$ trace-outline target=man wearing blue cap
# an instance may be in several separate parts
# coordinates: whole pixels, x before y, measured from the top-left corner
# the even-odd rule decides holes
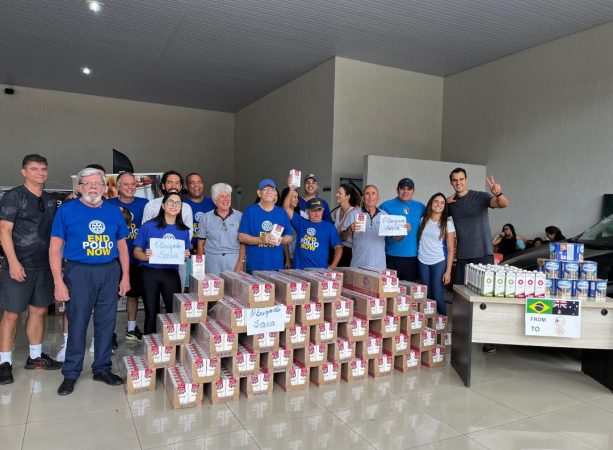
[[[260,201],[245,209],[239,227],[239,241],[246,245],[246,263],[247,273],[256,270],[280,270],[284,268],[284,259],[283,244],[289,243],[292,238],[290,229],[291,225],[286,212],[281,208],[275,205],[276,199],[276,183],[270,179],[264,179],[259,183],[257,194]],[[272,231],[277,226],[284,227],[280,239],[276,238]]]
[[[388,268],[397,270],[399,279],[414,282],[417,278],[417,233],[421,219],[425,210],[425,205],[418,201],[412,200],[415,190],[415,186],[413,180],[409,178],[403,178],[398,182],[397,189],[397,197],[383,203],[380,208],[391,215],[406,216],[408,227],[408,234],[405,236],[386,237],[386,263]]]
[[[304,181],[304,196],[299,198],[298,204],[301,214],[304,218],[308,218],[306,211],[308,210],[308,201],[314,198],[317,198],[318,186],[318,178],[312,173],[305,176]],[[319,199],[323,206],[323,220],[334,223],[333,219],[332,219],[328,203],[323,199],[319,198]]]

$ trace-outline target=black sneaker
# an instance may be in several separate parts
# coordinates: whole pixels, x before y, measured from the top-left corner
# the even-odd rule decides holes
[[[108,385],[114,386],[123,385],[123,379],[117,375],[116,375],[109,371],[100,373],[93,375],[93,379],[104,383]]]
[[[117,350],[118,346],[117,335],[114,331],[112,341],[112,350]]]
[[[495,353],[496,351],[496,346],[493,344],[484,344],[483,347],[482,351],[485,353]]]
[[[12,373],[12,366],[9,362],[5,362],[5,363],[0,364],[0,385],[10,384],[14,383],[14,381]]]
[[[29,357],[26,362],[25,369],[32,370],[32,369],[43,370],[57,370],[62,368],[63,363],[54,360],[44,353],[41,353],[40,357],[33,359]]]
[[[74,391],[74,387],[77,381],[76,379],[66,378],[65,377],[63,381],[61,384],[58,389],[58,394],[62,396],[68,395],[70,394]]]
[[[137,326],[133,331],[128,331],[127,329],[125,337],[126,341],[142,342],[142,338],[143,334],[142,333],[138,328]]]

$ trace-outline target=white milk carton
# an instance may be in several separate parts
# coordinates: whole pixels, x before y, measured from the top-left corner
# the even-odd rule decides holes
[[[293,187],[297,189],[300,187],[301,183],[301,170],[299,169],[291,169],[289,173],[290,179],[289,184]]]
[[[366,219],[366,214],[364,213],[359,213],[356,215],[355,226],[355,232],[363,232],[365,231]]]

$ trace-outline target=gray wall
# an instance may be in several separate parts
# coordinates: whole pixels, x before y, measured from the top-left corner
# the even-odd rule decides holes
[[[202,173],[207,186],[219,181],[233,182],[234,150],[234,118],[232,114],[46,90],[16,87],[14,96],[0,94],[0,144],[2,151],[2,163],[0,167],[0,185],[13,185],[23,183],[19,171],[23,156],[28,153],[44,154],[50,162],[48,188],[70,187],[70,176],[86,164],[96,162],[102,164],[110,171],[112,167],[112,148],[116,148],[129,156],[138,172],[160,172],[172,168],[185,174],[189,171],[198,171]]]
[[[493,229],[499,228],[505,222],[513,222],[518,233],[530,237],[544,234],[543,228],[551,224],[558,225],[567,236],[572,236],[597,221],[601,212],[602,193],[612,193],[611,169],[613,164],[613,22],[542,45],[449,77],[445,79],[444,96],[442,159],[487,165],[488,173],[495,175],[510,200],[510,208],[490,214]]]
[[[304,174],[312,172],[318,175],[320,188],[330,185],[332,161],[332,143],[334,88],[334,60],[330,60],[320,66],[296,79],[238,112],[235,119],[235,179],[242,188],[242,204],[237,206],[242,209],[253,202],[259,180],[272,177],[277,183],[280,191],[285,187],[290,168],[300,168]]]

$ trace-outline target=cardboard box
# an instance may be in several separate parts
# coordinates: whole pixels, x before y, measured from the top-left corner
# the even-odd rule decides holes
[[[189,292],[192,293],[197,294],[199,300],[207,302],[216,301],[222,299],[224,294],[224,283],[222,279],[212,274],[205,274],[205,277],[196,277],[190,274],[189,281]]]
[[[199,406],[202,401],[203,391],[203,387],[202,383],[193,382],[187,370],[182,366],[169,367],[165,369],[166,373],[166,390],[173,409],[179,409]]]
[[[221,274],[226,286],[226,293],[233,297],[239,303],[249,308],[269,307],[274,305],[275,299],[275,285],[267,281],[247,274],[243,272],[224,272]]]
[[[332,302],[324,304],[324,318],[329,321],[338,323],[339,322],[346,322],[353,316],[354,312],[353,304],[353,300],[342,296],[339,300],[335,300]]]
[[[400,318],[392,315],[388,313],[384,318],[376,320],[371,320],[369,324],[369,331],[380,335],[384,338],[388,338],[399,335],[400,331]]]
[[[222,368],[231,374],[236,378],[238,378],[253,374],[257,374],[260,368],[259,364],[260,360],[259,355],[254,351],[242,345],[239,345],[236,354],[233,355],[222,360]]]
[[[258,396],[262,396],[271,395],[273,390],[273,380],[272,375],[267,369],[260,369],[257,373],[249,375],[240,379],[240,391],[244,393],[248,399]]]
[[[435,314],[436,316],[437,310],[437,304],[435,300],[430,300],[428,299],[419,304],[419,312],[423,313],[425,318],[429,318],[434,317]]]
[[[328,360],[340,363],[349,361],[355,358],[355,342],[350,341],[344,338],[338,337],[334,343],[328,345]]]
[[[345,276],[344,285],[350,289],[371,296],[379,298],[391,298],[399,295],[399,281],[397,277],[383,275],[374,271],[366,270],[359,268],[341,268]]]
[[[338,324],[338,336],[346,339],[350,341],[359,341],[367,339],[369,328],[369,321],[363,316],[354,314],[354,317],[347,322],[343,322]]]
[[[395,356],[394,365],[395,370],[404,373],[413,370],[419,369],[421,364],[421,354],[420,350],[412,346],[409,351],[405,353]]]
[[[310,330],[309,326],[296,325],[296,326],[291,327],[280,333],[280,345],[281,347],[290,349],[303,348],[307,345],[310,339]]]
[[[223,296],[225,297],[213,307],[211,311],[211,318],[215,319],[227,329],[237,334],[240,333],[247,333],[245,306],[237,302],[231,296]]]
[[[363,341],[356,342],[356,356],[361,358],[368,359],[379,357],[382,355],[382,338],[379,336],[369,332],[367,339]]]
[[[343,282],[344,280],[344,275],[341,271],[337,270],[333,270],[322,268],[305,268],[306,272],[307,271],[315,272],[332,279],[335,280]]]
[[[220,323],[213,319],[209,319],[206,323],[197,323],[194,330],[194,340],[198,341],[210,355],[221,357],[230,356],[237,352],[238,344],[238,340],[235,334],[223,327]]]
[[[316,272],[296,269],[288,269],[281,272],[302,279],[309,282],[311,290],[310,297],[311,301],[317,301],[322,303],[334,301],[340,298],[343,282],[326,276]]]
[[[276,351],[266,352],[260,354],[260,367],[267,370],[272,373],[286,371],[290,366],[293,360],[293,350],[290,348],[285,348],[281,347]]]
[[[160,334],[143,335],[143,351],[148,367],[156,369],[161,368],[171,367],[175,365],[176,357],[176,346],[173,344],[165,345]]]
[[[357,357],[347,362],[341,363],[341,378],[345,381],[349,383],[353,382],[367,379],[368,375],[368,363],[366,359]]]
[[[310,327],[310,337],[311,341],[317,344],[323,343],[327,344],[335,342],[337,335],[337,325],[335,322],[325,321],[324,322]]]
[[[340,381],[340,364],[336,362],[325,362],[322,366],[314,367],[310,368],[310,381],[314,383],[318,387],[325,385],[329,385],[338,384]]]
[[[241,335],[239,339],[240,343],[246,347],[252,349],[257,353],[267,352],[271,351],[275,351],[279,349],[279,332],[266,332],[253,335]]]
[[[445,347],[441,345],[436,345],[433,349],[422,352],[421,357],[421,361],[422,365],[429,368],[442,367],[446,364],[446,354]]]
[[[347,289],[343,289],[343,295],[354,300],[354,314],[358,313],[370,320],[383,318],[386,312],[387,307],[386,303],[387,303],[386,299],[378,298]]]
[[[226,370],[222,370],[218,379],[211,383],[207,383],[204,388],[204,392],[207,398],[208,397],[212,404],[220,404],[229,401],[238,400],[240,393],[240,387],[237,378],[233,377],[231,373]]]
[[[285,391],[298,391],[307,389],[309,384],[308,377],[308,369],[298,361],[294,360],[290,368],[285,372],[274,373],[274,382],[280,386]]]
[[[448,320],[447,316],[436,314],[432,319],[432,328],[433,328],[438,332],[446,331],[448,327]]]
[[[287,305],[293,305],[304,304],[310,301],[310,297],[311,287],[309,282],[287,274],[274,271],[254,271],[252,275],[275,284],[275,298],[277,302]]]
[[[381,356],[368,360],[369,368],[369,375],[374,378],[377,378],[391,375],[393,372],[394,358],[391,353],[383,353]]]
[[[444,331],[440,333],[437,333],[437,344],[445,347],[448,353],[450,351],[452,342],[452,333],[449,331]]]
[[[427,299],[427,286],[422,284],[415,283],[407,281],[402,280],[398,283],[406,289],[406,295],[412,300],[410,301],[419,302]]]
[[[206,255],[191,255],[191,271],[190,275],[191,275],[197,278],[202,278],[206,276],[205,267]]]
[[[158,332],[161,336],[164,345],[177,345],[189,343],[190,337],[190,327],[188,322],[182,322],[177,315],[173,313],[169,314],[157,314],[157,328]]]
[[[147,359],[143,356],[125,356],[123,359],[124,368],[126,375],[124,379],[126,392],[128,394],[132,394],[141,392],[154,391],[156,388],[156,373],[155,369],[147,366]]]
[[[182,346],[182,355],[181,362],[188,372],[192,380],[199,383],[209,383],[219,378],[221,365],[219,357],[212,356],[197,342],[191,341],[189,344]]]
[[[296,305],[296,323],[307,326],[315,325],[323,322],[324,320],[323,307],[322,303],[312,302],[302,305]]]
[[[308,368],[323,365],[327,360],[327,344],[316,344],[311,342],[304,348],[294,349],[294,361],[298,361],[303,365]]]
[[[400,295],[393,298],[387,298],[387,313],[398,317],[402,317],[406,316],[410,313],[411,301],[409,297],[405,295]]]
[[[410,345],[410,335],[404,332],[396,336],[383,339],[383,350],[388,352],[394,356],[405,353],[409,351]]]
[[[418,348],[422,352],[430,350],[436,347],[436,330],[426,327],[420,333],[411,335],[411,346]]]
[[[197,294],[191,293],[184,294],[182,293],[175,293],[173,297],[173,311],[179,318],[182,323],[190,323],[205,322],[207,317],[207,309],[206,302],[198,298]]]
[[[411,313],[405,317],[401,317],[400,324],[400,331],[409,334],[413,334],[418,333],[425,327],[426,321],[424,314],[419,312],[415,313]]]
[[[296,315],[295,312],[295,306],[293,305],[284,305],[286,310],[286,317],[285,324],[284,324],[286,329],[294,326],[296,321],[295,320]]]

